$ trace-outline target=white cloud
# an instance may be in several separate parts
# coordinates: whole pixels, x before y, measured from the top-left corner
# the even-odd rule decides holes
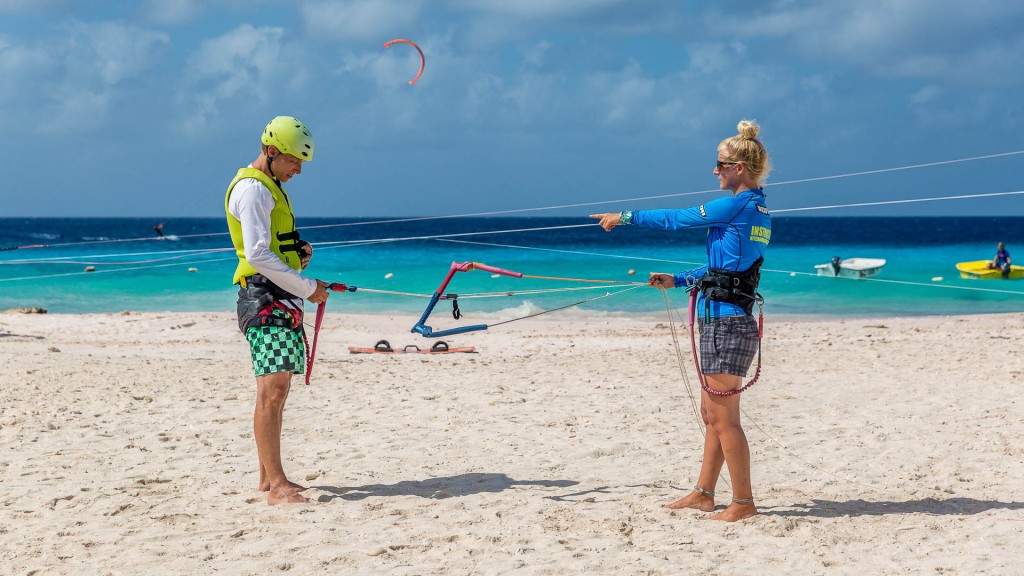
[[[67,134],[95,128],[106,120],[110,111],[117,103],[130,100],[131,94],[124,86],[127,81],[144,77],[156,64],[160,49],[170,43],[167,35],[120,22],[94,22],[87,25],[77,20],[57,27],[62,36],[39,38],[30,42],[21,38],[0,40],[0,74],[4,79],[0,91],[0,102],[7,104],[9,117],[27,122],[40,131]]]
[[[463,1],[455,3],[469,9],[534,19],[559,18],[571,17],[602,10],[611,7],[631,4],[633,0],[516,0],[512,1],[504,0],[474,0],[470,2]]]
[[[285,30],[277,27],[264,27],[256,28],[246,23],[221,36],[202,42],[198,50],[189,59],[187,70],[188,85],[182,94],[187,111],[185,127],[191,129],[205,125],[210,118],[217,115],[229,100],[243,99],[254,105],[266,101],[274,91],[283,90],[278,72],[291,74],[292,65],[298,65],[282,57],[283,52],[281,40]]]
[[[736,42],[728,43],[698,43],[689,47],[688,52],[690,59],[689,71],[704,74],[722,73],[737,65],[740,59],[746,53],[746,48],[743,44]]]
[[[103,125],[103,121],[110,112],[114,94],[105,90],[98,91],[76,88],[69,85],[65,85],[54,89],[51,104],[47,107],[46,114],[39,114],[37,118],[40,123],[39,127],[42,131],[57,135],[64,135],[88,131]],[[132,146],[125,141],[124,146]]]
[[[200,14],[207,3],[202,0],[145,0],[140,7],[140,12],[148,21],[161,25],[174,25],[192,21]]]
[[[79,21],[73,21],[63,26],[64,42],[57,42],[50,38],[30,44],[22,40],[0,40],[0,68],[4,71],[5,83],[18,83],[17,78],[33,77],[39,79],[44,72],[50,76],[50,81],[70,84],[72,88],[79,87],[85,90],[102,90],[116,85],[126,80],[142,76],[156,64],[161,49],[169,45],[170,41],[167,34],[120,22],[95,22],[87,24]]]
[[[279,53],[284,30],[278,27],[254,27],[248,24],[244,24],[218,37],[202,42],[199,49],[189,58],[189,67],[202,77],[213,76],[240,76],[246,74],[249,67],[265,73]],[[230,84],[233,80],[227,79],[224,84]]]
[[[52,72],[55,60],[51,54],[43,49],[26,46],[4,38],[0,38],[0,77],[4,78],[0,85],[0,102],[6,102],[19,101],[30,102],[38,97],[31,88],[37,87],[42,79]]]
[[[540,41],[527,48],[524,54],[523,59],[525,65],[533,67],[543,67],[547,54],[554,46],[551,42],[545,41]]]
[[[43,14],[52,13],[69,8],[71,5],[71,0],[0,0],[0,14]]]
[[[800,57],[809,61],[849,64],[880,77],[928,79],[945,82],[970,83],[1007,83],[1001,69],[1020,69],[1024,63],[1024,29],[1018,25],[1024,18],[1024,3],[995,0],[980,0],[971,3],[924,0],[902,0],[896,3],[886,0],[864,0],[846,4],[835,3],[807,5],[787,3],[776,11],[752,19],[748,28],[752,35],[776,37],[786,40],[796,49]]]
[[[378,89],[391,90],[398,88],[406,90],[406,82],[414,77],[419,68],[420,62],[419,54],[413,47],[403,44],[395,44],[386,49],[356,52],[344,52],[337,57],[340,63],[336,71],[343,74],[369,78]],[[432,56],[437,53],[431,53],[431,44],[423,43],[420,48]],[[430,61],[430,75],[436,75],[434,63]],[[431,80],[422,78],[418,81],[421,86]],[[425,77],[427,68],[425,65]]]
[[[942,91],[938,86],[933,85],[929,85],[922,88],[909,96],[910,103],[919,105],[923,104],[926,105],[936,100],[941,95]]]
[[[656,83],[654,79],[647,77],[640,66],[632,62],[628,67],[614,74],[593,76],[588,82],[587,91],[593,94],[600,107],[601,116],[600,120],[605,123],[621,125],[638,121],[649,107],[655,94]]]
[[[395,34],[401,35],[411,28],[419,28],[421,4],[418,0],[409,1],[389,0],[344,0],[340,1],[308,0],[300,3],[300,11],[308,31],[315,36],[336,39],[341,42],[352,40],[369,41],[385,41]]]
[[[821,75],[815,75],[803,78],[798,82],[801,89],[817,96],[821,96],[827,94],[829,91],[829,83],[827,79]]]
[[[657,33],[680,34],[687,24],[676,3],[657,0],[453,0],[450,4],[453,11],[452,21],[465,22],[460,28],[460,34],[472,46],[487,47],[502,44],[514,38],[534,42],[538,35],[553,31],[557,34],[572,34],[586,36],[610,35],[616,37]]]
[[[71,68],[70,75],[81,77],[93,76],[101,78],[106,85],[115,85],[126,79],[138,76],[148,70],[154,64],[158,49],[171,43],[166,33],[148,30],[133,25],[116,22],[85,23],[76,22],[71,24],[66,57]]]

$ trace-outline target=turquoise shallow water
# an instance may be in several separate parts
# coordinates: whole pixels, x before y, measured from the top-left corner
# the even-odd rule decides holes
[[[1012,254],[1024,248],[1024,218],[777,218],[761,281],[768,314],[832,316],[948,315],[1024,311],[1024,281],[972,281],[958,278],[955,262],[991,258],[997,241],[1004,241]],[[318,278],[369,288],[425,294],[435,291],[453,261],[479,261],[528,274],[626,281],[644,279],[649,271],[676,272],[704,263],[703,231],[672,232],[621,227],[610,234],[592,226],[526,232],[509,230],[589,224],[587,218],[464,218],[363,225],[352,219],[300,219],[302,234],[317,246],[310,273]],[[0,247],[48,245],[0,252],[0,308],[39,306],[53,313],[140,311],[233,311],[235,294],[229,280],[235,264],[222,219],[164,220],[165,239],[156,239],[149,219],[4,219]],[[462,301],[460,307],[467,318],[518,315],[556,307],[609,292],[605,290],[506,296]],[[362,313],[420,313],[426,305],[424,298],[356,292],[331,298],[331,311]],[[662,314],[665,306],[657,290],[642,288],[582,305],[568,314]],[[465,293],[577,287],[584,284],[527,279],[493,278],[488,273],[458,274],[447,291]],[[888,264],[874,280],[816,277],[814,266],[835,256],[885,258]],[[470,233],[454,242],[437,239],[375,242],[388,239]],[[677,291],[674,302],[684,305],[686,293]],[[343,243],[375,240],[368,245]]]

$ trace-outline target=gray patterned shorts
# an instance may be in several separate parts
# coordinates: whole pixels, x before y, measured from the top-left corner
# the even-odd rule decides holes
[[[698,318],[701,369],[704,374],[726,374],[745,376],[758,350],[759,345],[757,321],[750,315],[713,318],[707,323],[702,316]]]

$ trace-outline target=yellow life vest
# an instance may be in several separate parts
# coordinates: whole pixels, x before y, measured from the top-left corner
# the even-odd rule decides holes
[[[252,168],[241,168],[229,185],[225,199],[225,207],[229,231],[239,262],[233,275],[233,284],[239,284],[246,277],[259,273],[246,259],[244,249],[241,222],[232,215],[228,209],[228,204],[233,187],[242,179],[253,178],[262,183],[271,193],[275,203],[270,215],[271,250],[292,269],[299,270],[301,266],[301,258],[299,254],[299,237],[295,225],[295,218],[287,195],[280,185],[260,170]]]

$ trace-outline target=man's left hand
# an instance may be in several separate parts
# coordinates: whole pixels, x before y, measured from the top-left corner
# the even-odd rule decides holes
[[[304,270],[307,268],[312,256],[313,252],[313,248],[311,244],[304,241],[300,241],[300,257],[301,269]]]

